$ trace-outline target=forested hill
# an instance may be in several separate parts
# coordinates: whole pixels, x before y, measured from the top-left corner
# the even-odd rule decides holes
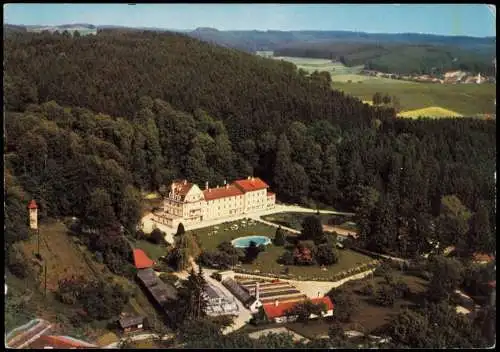
[[[461,36],[444,36],[412,33],[390,34],[378,34],[344,31],[220,31],[210,28],[199,28],[189,33],[193,37],[220,45],[250,52],[261,51],[274,51],[275,56],[309,57],[313,58],[336,59],[342,57],[345,64],[349,66],[356,65],[365,65],[370,69],[378,70],[383,72],[407,74],[412,73],[430,73],[436,70],[444,71],[461,69],[490,75],[494,75],[492,61],[496,51],[496,39],[492,37],[480,38]]]
[[[496,122],[463,118],[432,121],[395,120],[393,110],[373,108],[330,88],[329,75],[300,76],[293,65],[210,45],[180,34],[127,32],[109,30],[90,37],[27,33],[13,35],[4,43],[6,127],[5,162],[8,175],[6,202],[6,238],[23,238],[16,225],[23,224],[22,215],[30,195],[36,198],[42,214],[53,216],[68,215],[82,217],[95,226],[106,226],[117,221],[133,231],[138,220],[139,189],[154,190],[180,176],[201,184],[208,180],[211,185],[253,174],[266,180],[282,201],[329,205],[359,212],[364,242],[368,248],[409,256],[425,250],[428,243],[424,237],[446,243],[460,243],[468,248],[491,250],[495,240],[494,233],[488,230],[474,236],[457,238],[454,231],[429,229],[440,212],[442,197],[455,195],[453,204],[482,215],[483,224],[493,225],[495,200],[493,176],[496,156]],[[406,236],[409,246],[401,246],[400,236]]]
[[[297,120],[305,122],[323,119],[345,126],[366,125],[375,117],[389,119],[394,112],[386,111],[384,117],[358,100],[331,89],[328,80],[314,80],[299,76],[293,64],[260,58],[234,50],[217,47],[180,34],[147,32],[125,32],[113,30],[101,31],[98,36],[73,38],[62,35],[38,34],[19,35],[5,41],[6,82],[13,87],[28,86],[34,95],[32,100],[41,102],[56,100],[60,105],[79,106],[116,116],[130,117],[134,115],[138,100],[141,96],[148,96],[170,102],[175,109],[188,112],[201,108],[225,122],[231,136],[247,136],[254,137],[272,128],[279,132],[291,121]],[[11,88],[7,108],[18,110],[23,108],[23,97],[17,96],[18,88]]]

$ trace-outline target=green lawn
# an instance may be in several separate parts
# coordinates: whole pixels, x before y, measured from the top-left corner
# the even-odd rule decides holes
[[[203,250],[215,250],[218,244],[224,241],[230,241],[239,237],[254,235],[263,235],[273,239],[277,228],[257,222],[253,225],[248,226],[237,230],[231,230],[230,227],[233,223],[242,226],[240,221],[219,225],[218,233],[208,237],[209,232],[213,231],[214,227],[193,230],[198,236]],[[318,266],[288,266],[290,275],[296,279],[302,280],[311,279],[328,280],[333,276],[343,271],[374,260],[372,258],[350,250],[339,250],[340,258],[338,263],[327,268],[327,271],[323,270]],[[287,250],[283,247],[277,247],[270,243],[252,264],[242,264],[241,268],[250,271],[271,274],[281,274],[285,267],[277,263],[277,259]]]
[[[137,240],[134,244],[135,249],[136,248],[141,249],[147,254],[149,258],[155,261],[160,257],[165,256],[167,253],[167,248],[164,246],[157,245],[150,242],[146,240]]]
[[[317,214],[312,213],[289,212],[282,212],[264,216],[261,219],[271,222],[284,226],[292,228],[299,231],[303,228],[301,225],[305,217]],[[339,225],[344,223],[352,217],[346,216],[327,214],[319,214],[322,224],[326,225],[330,219],[334,219],[335,225]]]
[[[431,107],[439,107],[450,110],[467,117],[488,113],[490,114],[495,112],[494,100],[496,97],[496,85],[490,84],[458,84],[454,85],[448,84],[440,84],[409,82],[401,83],[404,81],[388,79],[383,80],[376,78],[357,83],[353,79],[353,83],[332,82],[332,87],[359,98],[365,101],[371,101],[375,92],[379,92],[400,98],[401,112]]]
[[[197,235],[200,240],[202,250],[215,250],[218,244],[224,241],[230,241],[239,237],[250,236],[252,235],[267,236],[273,240],[277,229],[259,222],[254,222],[252,226],[247,221],[246,227],[242,227],[243,225],[242,221],[237,221],[228,223],[224,223],[214,226],[188,231]],[[230,227],[234,224],[238,224],[238,230],[231,230]],[[210,235],[215,229],[218,233]]]

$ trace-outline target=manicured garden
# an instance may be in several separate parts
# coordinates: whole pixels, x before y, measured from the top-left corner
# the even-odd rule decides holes
[[[266,246],[264,251],[258,254],[257,258],[251,263],[243,263],[235,268],[246,272],[259,274],[280,275],[284,274],[285,267],[287,269],[289,278],[301,280],[316,280],[325,281],[332,280],[338,274],[365,264],[372,262],[374,259],[367,256],[348,249],[338,251],[339,259],[337,263],[323,268],[318,265],[312,265],[304,266],[279,264],[278,260],[287,250],[287,246],[278,246],[271,244]],[[247,219],[244,224],[242,221],[231,222],[192,231],[199,239],[202,250],[209,251],[215,250],[219,244],[225,241],[231,242],[235,238],[254,235],[267,236],[271,239],[274,239],[276,232],[276,228],[259,222],[249,222]],[[289,233],[288,236],[294,236]]]

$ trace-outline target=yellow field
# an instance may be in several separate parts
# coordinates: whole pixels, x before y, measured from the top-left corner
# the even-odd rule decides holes
[[[429,107],[420,109],[412,110],[403,112],[399,114],[400,117],[413,118],[426,117],[435,118],[458,117],[462,117],[463,115],[451,110],[439,107],[432,106],[434,107]]]

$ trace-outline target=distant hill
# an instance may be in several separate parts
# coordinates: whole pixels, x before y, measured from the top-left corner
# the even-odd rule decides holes
[[[194,38],[217,45],[253,53],[260,51],[274,51],[275,56],[303,57],[341,60],[347,66],[365,65],[369,69],[390,73],[411,74],[415,73],[420,74],[441,73],[451,70],[462,70],[494,76],[492,60],[496,55],[496,37],[445,36],[428,34],[406,33],[394,34],[354,32],[350,31],[279,31],[271,30],[223,31],[208,27],[200,27],[193,30],[183,30],[152,27],[132,27],[109,25],[96,26],[89,24],[67,24],[57,26],[17,26],[7,25],[9,33],[22,31],[24,27],[30,31],[57,30],[61,31],[81,28],[96,29],[118,29],[126,31],[147,31],[184,33]]]
[[[211,28],[198,28],[188,34],[195,38],[220,45],[250,52],[263,51],[274,51],[275,56],[301,57],[331,59],[342,59],[347,66],[364,65],[368,68],[384,72],[405,73],[431,73],[436,70],[441,71],[461,69],[489,74],[493,74],[492,60],[496,53],[496,39],[492,37],[481,38],[461,36],[445,36],[409,33],[395,34],[372,34],[360,32],[333,31],[221,31]]]

